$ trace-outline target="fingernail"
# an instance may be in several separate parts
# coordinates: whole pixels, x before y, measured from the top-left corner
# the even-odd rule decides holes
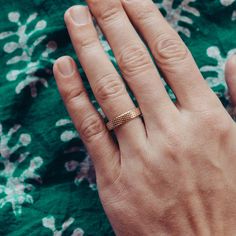
[[[71,8],[70,11],[71,16],[74,22],[79,25],[83,25],[89,23],[90,17],[89,13],[88,8],[87,6],[75,6]]]
[[[73,74],[74,70],[74,69],[71,58],[67,57],[63,57],[59,59],[58,58],[57,64],[58,62],[57,66],[58,64],[58,68],[60,72],[63,76],[68,76]]]

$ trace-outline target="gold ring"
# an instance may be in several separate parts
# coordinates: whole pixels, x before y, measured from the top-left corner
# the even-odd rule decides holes
[[[142,115],[141,111],[140,109],[136,107],[136,108],[130,110],[116,117],[108,122],[107,121],[106,127],[107,125],[108,130],[111,130],[132,120],[137,117],[141,115]]]

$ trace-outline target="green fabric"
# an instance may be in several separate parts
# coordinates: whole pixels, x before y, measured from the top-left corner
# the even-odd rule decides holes
[[[63,14],[67,8],[75,4],[85,4],[84,1],[66,0],[12,0],[6,1],[0,0],[1,4],[0,27],[0,66],[1,70],[0,81],[0,229],[0,235],[18,236],[35,235],[114,235],[100,203],[96,187],[92,163],[79,137],[74,128],[61,100],[52,73],[52,66],[55,59],[62,55],[67,54],[76,58],[69,39],[63,20]],[[214,90],[221,98],[223,102],[227,105],[227,90],[224,81],[224,66],[228,57],[236,51],[236,0],[175,0],[161,0],[156,2],[157,6],[161,8],[162,12],[172,25],[180,34],[190,49],[204,76]],[[115,60],[103,36],[99,33],[100,38],[106,51],[115,65]],[[100,110],[93,96],[86,78],[80,70],[94,105]]]

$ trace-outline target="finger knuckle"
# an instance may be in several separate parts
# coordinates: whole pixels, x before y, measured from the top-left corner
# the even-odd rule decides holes
[[[141,72],[146,70],[151,67],[151,59],[148,54],[145,48],[140,45],[131,45],[124,47],[124,48],[117,57],[117,61],[121,70],[121,71],[124,76],[131,77],[136,75]]]
[[[91,5],[94,5],[94,9],[95,9],[97,9],[96,18],[104,23],[110,23],[115,21],[119,19],[120,19],[121,7],[120,2],[118,1],[109,1],[105,4],[101,4],[101,1],[99,4],[99,1],[92,1]],[[95,8],[95,5],[97,5],[97,7]]]
[[[95,37],[85,37],[77,36],[75,39],[75,45],[77,45],[76,47],[78,51],[79,54],[83,53],[86,49],[87,53],[90,49],[91,50],[98,48],[98,39]]]
[[[110,73],[101,77],[101,79],[98,79],[98,81],[94,88],[95,94],[95,95],[101,102],[116,98],[117,97],[122,96],[125,92],[125,86],[124,84],[119,77],[120,76]]]
[[[100,118],[97,114],[93,114],[88,116],[81,122],[79,129],[78,127],[80,133],[83,140],[88,143],[95,140],[95,139],[100,138],[105,133],[105,129],[103,124]]]
[[[170,128],[166,128],[164,137],[166,149],[167,152],[171,154],[176,155],[176,153],[178,153],[182,152],[184,147],[183,146],[183,140],[181,136],[181,132],[178,132],[178,130],[174,128],[168,127]]]
[[[189,53],[187,48],[181,40],[176,35],[166,34],[166,33],[160,35],[153,40],[154,48],[154,56],[158,63],[163,65],[172,66],[181,63],[188,58]]]
[[[87,95],[86,91],[82,89],[78,89],[77,87],[73,87],[71,88],[65,89],[61,92],[63,99],[67,105],[73,104],[77,101],[81,99],[82,97],[86,97]]]
[[[137,7],[137,11],[136,17],[138,21],[145,25],[153,24],[157,12],[155,6],[154,8],[153,4],[149,4],[148,2],[142,1],[140,5],[138,6]]]
[[[201,126],[206,128],[205,130],[211,133],[212,135],[212,133],[217,136],[224,136],[228,134],[232,128],[232,123],[230,119],[228,119],[228,117],[221,113],[217,112],[214,112],[213,110],[211,111],[203,112],[201,115],[200,124]]]

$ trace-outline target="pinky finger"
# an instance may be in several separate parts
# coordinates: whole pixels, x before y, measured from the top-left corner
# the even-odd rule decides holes
[[[58,87],[60,93],[74,124],[87,148],[90,155],[93,161],[95,168],[98,182],[105,181],[113,178],[110,174],[113,174],[119,169],[118,166],[120,162],[119,158],[120,158],[118,146],[113,140],[110,133],[108,131],[100,114],[96,110],[90,101],[79,74],[75,63],[72,58],[65,56],[60,58],[55,62],[53,70]]]

